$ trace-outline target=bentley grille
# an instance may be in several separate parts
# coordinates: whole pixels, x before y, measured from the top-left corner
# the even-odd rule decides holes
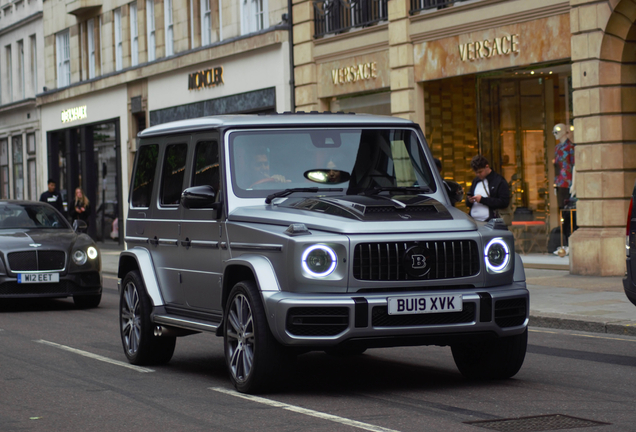
[[[476,242],[471,240],[461,240],[459,241],[402,242],[374,243],[363,243],[356,245],[354,251],[353,274],[357,280],[377,281],[424,280],[454,278],[473,276],[479,273],[480,267],[480,256]],[[406,251],[415,246],[422,246],[432,253],[427,261],[430,271],[422,277],[415,277],[408,274],[404,266],[404,258]]]
[[[12,271],[38,271],[61,270],[65,268],[65,252],[61,251],[37,251],[27,251],[8,253],[8,259],[9,265]]]

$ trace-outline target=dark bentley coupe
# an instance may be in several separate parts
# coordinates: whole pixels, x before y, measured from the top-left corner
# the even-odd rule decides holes
[[[0,200],[0,298],[33,298],[37,297],[60,298],[72,296],[76,306],[82,308],[90,308],[99,306],[102,293],[101,258],[93,240],[85,233],[86,225],[83,221],[76,221],[73,226],[56,210],[48,204],[40,202]]]

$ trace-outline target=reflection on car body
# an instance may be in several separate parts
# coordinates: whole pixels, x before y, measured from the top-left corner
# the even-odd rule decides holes
[[[100,304],[102,290],[101,261],[98,250],[92,239],[81,231],[86,229],[86,224],[82,222],[76,223],[75,230],[63,216],[47,203],[24,201],[0,201],[0,298],[32,298],[37,297],[60,298],[72,296],[77,307],[96,307]]]

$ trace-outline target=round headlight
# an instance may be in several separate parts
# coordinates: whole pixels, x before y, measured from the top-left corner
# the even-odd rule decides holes
[[[90,246],[89,248],[88,246],[87,252],[88,258],[90,258],[92,260],[98,257],[98,252],[96,248],[92,246]]]
[[[508,246],[502,238],[495,238],[488,243],[484,251],[486,264],[489,269],[496,272],[502,271],[508,264],[510,259],[510,255]]]
[[[314,245],[305,250],[302,257],[302,265],[304,270],[315,277],[324,277],[329,275],[335,270],[337,263],[337,257],[334,251],[326,245]]]
[[[87,256],[85,252],[81,250],[77,249],[79,250],[74,251],[72,256],[73,260],[77,265],[81,265],[85,264],[87,260]]]

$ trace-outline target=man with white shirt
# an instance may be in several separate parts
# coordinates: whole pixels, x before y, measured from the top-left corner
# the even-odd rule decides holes
[[[467,195],[466,205],[470,208],[470,214],[475,220],[486,221],[494,217],[497,209],[504,209],[508,207],[510,199],[510,191],[507,181],[500,175],[492,170],[487,159],[481,155],[476,155],[471,162],[471,167],[474,171],[476,176]]]

